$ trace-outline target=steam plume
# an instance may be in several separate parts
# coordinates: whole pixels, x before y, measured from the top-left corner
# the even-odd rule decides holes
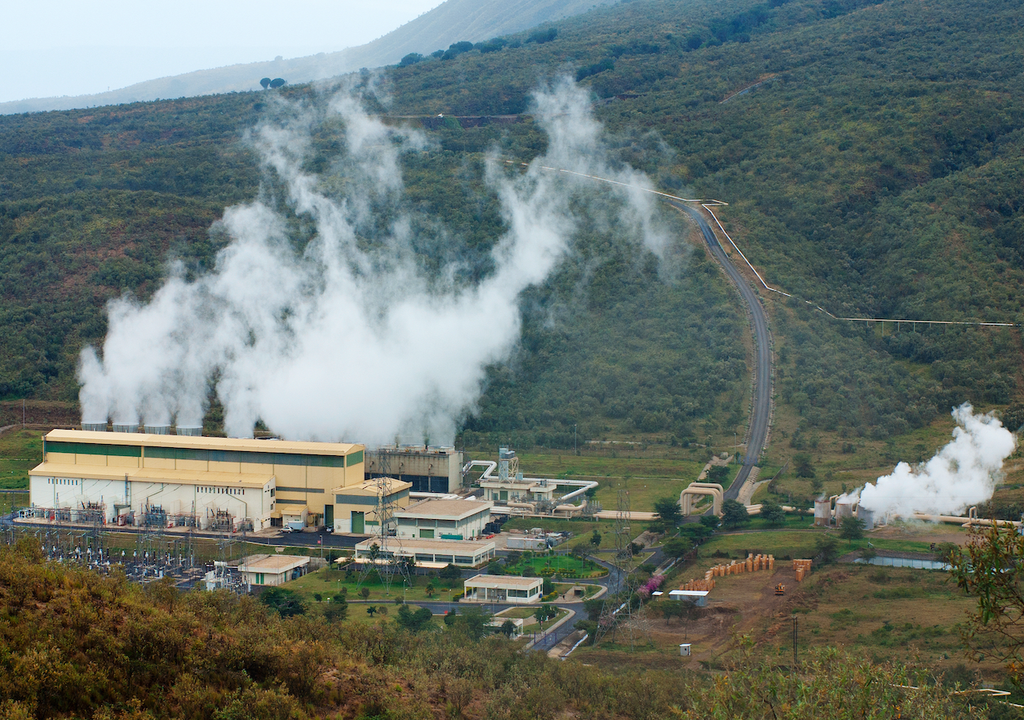
[[[1015,449],[1015,439],[1012,433],[1003,427],[1000,421],[990,414],[974,415],[972,406],[965,403],[951,413],[959,426],[953,429],[953,440],[928,461],[915,467],[903,462],[899,463],[892,474],[881,477],[873,484],[867,484],[859,492],[861,506],[879,515],[892,514],[910,517],[916,512],[927,514],[960,514],[970,506],[987,501],[992,495],[1001,475],[1002,463]]]
[[[249,437],[258,418],[285,438],[386,443],[399,435],[450,443],[458,422],[478,398],[486,366],[507,356],[520,334],[518,294],[529,285],[542,282],[569,250],[581,208],[591,220],[603,212],[657,252],[665,241],[655,223],[652,198],[634,187],[650,185],[637,171],[610,169],[601,135],[584,93],[566,79],[535,93],[536,119],[549,136],[549,149],[521,174],[509,175],[495,158],[490,159],[484,181],[500,200],[507,229],[493,250],[494,272],[473,286],[439,283],[416,268],[412,246],[414,221],[404,206],[400,154],[428,147],[421,133],[393,128],[367,113],[358,97],[345,91],[332,99],[325,117],[343,127],[338,177],[323,178],[304,170],[316,117],[300,106],[285,106],[291,118],[258,128],[253,139],[268,170],[281,181],[291,213],[315,227],[315,235],[300,252],[288,229],[294,226],[265,199],[229,208],[219,224],[232,240],[218,255],[215,271],[190,282],[179,265],[146,305],[124,297],[109,304],[109,331],[100,356],[92,346],[82,352],[79,368],[84,423],[126,423],[200,425],[211,378],[225,409],[225,429],[230,436]],[[547,165],[616,179],[630,186],[609,191],[572,176],[544,170]]]

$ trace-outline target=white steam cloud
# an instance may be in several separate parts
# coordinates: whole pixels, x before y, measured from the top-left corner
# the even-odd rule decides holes
[[[484,181],[500,200],[507,230],[493,250],[494,272],[474,285],[442,284],[418,270],[412,248],[414,222],[404,207],[400,154],[428,148],[422,134],[390,127],[367,113],[358,98],[346,91],[333,99],[324,119],[339,125],[343,151],[337,176],[326,179],[303,169],[311,154],[312,112],[290,105],[291,121],[262,125],[253,136],[265,164],[283,182],[293,222],[262,200],[229,208],[220,224],[230,238],[213,271],[190,282],[180,265],[146,305],[124,297],[108,304],[109,328],[101,358],[92,346],[82,351],[79,369],[83,422],[92,423],[201,425],[211,378],[225,410],[225,429],[230,436],[249,437],[258,418],[284,438],[388,443],[399,436],[451,443],[457,424],[478,398],[486,366],[507,356],[520,336],[518,296],[526,287],[543,281],[568,251],[582,214],[613,217],[656,253],[664,246],[664,235],[657,229],[652,196],[635,188],[651,186],[642,173],[610,168],[600,130],[584,93],[565,79],[535,94],[536,120],[549,136],[549,149],[522,173],[509,174],[495,157],[490,159]],[[630,187],[602,186],[576,176],[544,169],[544,165],[612,178]],[[313,239],[297,252],[294,237],[295,218],[315,228]],[[369,241],[364,230],[384,217],[387,229]]]
[[[860,505],[879,516],[889,514],[911,517],[916,512],[927,514],[959,514],[972,505],[983,503],[991,497],[1000,478],[1003,462],[1015,450],[1015,436],[990,414],[974,415],[971,405],[965,403],[951,413],[959,426],[953,429],[953,440],[928,461],[915,467],[903,462],[899,463],[892,474],[879,478],[875,484],[867,484],[859,491]],[[855,493],[852,498],[842,498],[840,503],[857,499]]]

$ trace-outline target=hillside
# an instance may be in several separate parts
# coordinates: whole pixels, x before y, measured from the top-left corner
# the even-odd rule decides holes
[[[365,68],[373,68],[398,63],[401,58],[410,53],[428,54],[460,41],[481,42],[497,36],[507,35],[578,14],[599,6],[613,3],[618,0],[516,0],[512,2],[499,2],[495,0],[447,0],[442,4],[370,43],[334,52],[324,52],[309,56],[199,70],[180,75],[154,79],[111,91],[89,95],[51,98],[36,98],[0,103],[0,114],[22,113],[113,105],[162,99],[259,90],[261,77],[283,78],[294,84],[326,79]]]
[[[464,606],[447,622],[432,621],[408,631],[390,618],[370,619],[359,604],[319,603],[274,611],[256,599],[222,591],[181,593],[162,579],[143,588],[116,574],[108,578],[59,564],[42,562],[36,542],[25,539],[16,550],[0,549],[0,635],[1,639],[0,715],[11,720],[35,718],[92,718],[96,720],[157,720],[170,717],[194,720],[303,720],[307,718],[455,718],[519,720],[584,716],[612,720],[640,720],[689,713],[701,718],[727,706],[731,718],[761,718],[770,708],[774,716],[792,718],[889,716],[897,712],[907,717],[976,717],[966,703],[940,687],[909,693],[898,685],[921,685],[926,675],[887,665],[874,665],[831,651],[806,655],[807,673],[793,674],[765,663],[743,663],[712,681],[698,674],[682,674],[659,658],[650,669],[626,662],[613,669],[556,661],[499,636],[483,637],[485,614]],[[789,698],[797,698],[792,712],[780,715],[774,709]]]
[[[816,455],[823,432],[838,446],[882,442],[933,422],[963,401],[999,408],[1022,401],[1019,329],[861,324],[832,320],[803,299],[838,316],[951,321],[1020,321],[1024,231],[1022,30],[1013,9],[997,2],[806,0],[719,3],[640,0],[558,22],[557,37],[387,69],[390,98],[377,108],[396,116],[502,115],[529,112],[531,90],[566,70],[591,91],[618,158],[646,171],[664,188],[728,201],[719,214],[737,242],[768,282],[797,297],[765,296],[777,348],[775,459],[802,448]],[[257,196],[261,175],[242,135],[273,109],[262,94],[235,95],[0,119],[0,148],[3,321],[0,396],[75,399],[74,363],[80,346],[103,337],[102,302],[126,289],[145,298],[154,290],[169,252],[186,259],[194,271],[208,266],[224,240],[206,229],[226,205]],[[599,266],[573,265],[524,298],[524,340],[513,361],[490,368],[488,389],[466,424],[471,442],[569,447],[574,423],[585,437],[615,437],[728,445],[744,425],[744,327],[731,291],[711,264],[684,249],[687,265],[679,283],[655,282],[652,269],[610,253]],[[452,228],[450,253],[478,260],[492,245],[504,221],[479,183],[483,153],[497,143],[507,156],[528,160],[544,150],[546,141],[531,122],[470,127],[450,118],[427,131],[435,150],[403,159],[410,196],[419,208]],[[324,95],[292,87],[282,95],[315,103]],[[315,145],[326,153],[334,142],[323,129]]]

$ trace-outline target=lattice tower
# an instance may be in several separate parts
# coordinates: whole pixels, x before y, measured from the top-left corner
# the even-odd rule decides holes
[[[377,546],[377,551],[371,553],[369,561],[361,571],[359,581],[360,586],[371,572],[376,572],[384,589],[385,597],[390,597],[390,589],[396,576],[408,577],[407,564],[399,557],[402,545],[400,538],[390,536],[390,530],[395,523],[394,514],[397,506],[393,493],[394,479],[391,475],[390,450],[382,447],[377,450],[379,476],[368,481],[375,483],[376,495],[376,505],[373,515],[377,522],[377,529],[372,542]]]

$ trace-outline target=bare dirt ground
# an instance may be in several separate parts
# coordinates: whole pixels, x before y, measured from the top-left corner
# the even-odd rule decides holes
[[[692,620],[673,620],[655,619],[650,622],[652,640],[658,646],[690,642],[692,655],[688,661],[680,657],[682,666],[697,669],[702,662],[710,663],[734,645],[738,637],[750,633],[756,636],[772,635],[785,627],[795,605],[794,599],[798,586],[791,563],[777,563],[774,572],[762,571],[716,579],[716,586],[708,597],[708,605],[700,613],[700,617]],[[775,588],[778,583],[786,585],[786,595],[775,596]]]

